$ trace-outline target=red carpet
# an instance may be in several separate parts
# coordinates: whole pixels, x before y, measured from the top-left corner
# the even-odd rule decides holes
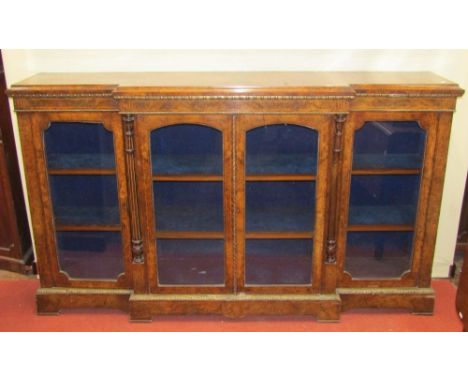
[[[129,323],[127,314],[119,311],[99,310],[68,310],[57,316],[36,316],[35,311],[35,292],[38,285],[38,280],[1,280],[0,285],[0,331],[164,331],[462,331],[462,325],[455,310],[455,299],[456,289],[448,280],[434,280],[433,284],[436,294],[435,312],[433,316],[419,316],[400,311],[386,311],[368,310],[343,313],[339,323],[317,323],[312,317],[252,317],[240,320],[230,320],[217,316],[174,316],[156,317],[151,324]]]

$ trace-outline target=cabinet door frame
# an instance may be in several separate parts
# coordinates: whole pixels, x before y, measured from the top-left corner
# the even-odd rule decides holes
[[[340,205],[341,213],[339,217],[337,252],[337,259],[339,276],[338,287],[413,287],[418,285],[421,264],[429,254],[423,248],[425,241],[428,210],[430,206],[429,202],[435,164],[435,155],[437,150],[440,113],[434,112],[364,111],[350,113],[345,130],[345,138],[344,155],[342,171],[342,191]],[[414,233],[410,266],[408,271],[403,272],[400,277],[375,279],[354,278],[345,269],[346,248],[348,227],[350,194],[352,173],[354,137],[355,132],[363,127],[365,123],[371,121],[417,121],[421,129],[426,130],[426,139],[423,163],[421,169],[421,177],[419,189],[417,211],[414,226]]]
[[[335,130],[335,124],[333,115],[319,114],[243,114],[235,117],[235,139],[236,167],[235,171],[236,227],[236,280],[237,290],[248,293],[319,293],[321,289],[323,268],[328,227],[326,214],[328,207],[327,185],[330,177],[329,171],[331,163],[330,157],[332,137]],[[311,274],[312,281],[310,285],[295,284],[257,285],[245,285],[245,243],[246,239],[245,224],[246,211],[245,206],[246,164],[246,132],[262,126],[274,124],[293,124],[305,127],[318,132],[317,172],[315,179],[315,219],[313,239],[313,254]],[[294,232],[289,237],[294,239]]]
[[[150,293],[185,294],[230,293],[234,292],[233,243],[233,178],[232,174],[233,164],[233,150],[232,146],[233,124],[233,119],[231,115],[213,114],[136,114],[135,119],[136,153],[136,161],[138,172],[137,186],[140,197],[140,213],[142,225],[142,234],[144,245],[147,283]],[[210,239],[217,238],[224,239],[224,265],[225,269],[224,286],[218,285],[197,285],[193,284],[177,285],[159,284],[158,279],[155,219],[156,213],[153,198],[153,179],[151,158],[150,135],[154,130],[178,124],[199,124],[220,131],[222,135],[223,174],[221,175],[223,187],[224,237],[198,237],[194,239]]]
[[[129,216],[127,210],[127,192],[125,168],[125,163],[123,157],[123,138],[119,115],[115,113],[89,112],[46,112],[29,114],[29,124],[21,123],[23,131],[22,136],[23,149],[31,152],[25,155],[25,164],[29,198],[31,205],[31,211],[38,263],[42,287],[109,288],[128,288],[132,286],[131,251],[131,243],[129,225]],[[115,169],[120,217],[120,229],[122,241],[122,251],[124,270],[115,280],[101,279],[83,279],[73,278],[60,268],[59,262],[53,209],[49,184],[49,179],[43,134],[50,126],[52,122],[73,122],[100,123],[107,130],[113,133],[115,164]]]

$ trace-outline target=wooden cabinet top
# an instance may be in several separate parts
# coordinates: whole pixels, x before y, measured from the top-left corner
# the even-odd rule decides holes
[[[427,94],[432,93],[459,97],[464,92],[458,85],[430,72],[137,72],[129,73],[107,72],[105,73],[40,73],[12,86],[9,92],[12,96],[23,96],[37,92],[70,91],[81,91],[101,93],[122,93],[127,94],[145,92],[210,94],[221,93],[245,95],[278,94],[284,95],[327,94],[345,97],[352,97],[357,94],[374,94],[391,92],[397,94],[416,93]]]
[[[14,98],[15,112],[52,111],[117,111],[121,113],[288,113],[347,113],[351,111],[454,111],[457,97],[465,92],[456,84],[429,72],[155,72],[151,73],[139,72],[129,73],[107,72],[103,73],[42,73],[13,85],[7,93]]]

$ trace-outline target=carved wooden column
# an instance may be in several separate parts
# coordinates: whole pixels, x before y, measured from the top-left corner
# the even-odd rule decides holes
[[[346,120],[346,114],[337,114],[335,117],[335,127],[334,140],[332,152],[332,161],[330,177],[330,186],[329,190],[331,191],[329,202],[329,220],[327,240],[326,263],[331,264],[336,262],[336,233],[338,221],[337,208],[339,192],[339,174],[338,174],[341,162],[341,158],[343,137],[343,127]]]
[[[146,293],[145,272],[144,266],[145,260],[143,242],[141,228],[139,209],[135,159],[135,142],[134,123],[135,119],[134,115],[128,114],[122,115],[122,122],[124,133],[125,159],[126,167],[126,176],[128,192],[130,218],[132,261],[134,265],[134,288],[136,293]]]
[[[324,286],[324,292],[334,292],[336,285],[337,272],[336,267],[337,237],[338,224],[339,220],[338,202],[341,191],[341,174],[343,142],[343,129],[347,118],[347,114],[335,114],[335,124],[334,128],[331,152],[331,166],[329,176],[329,188],[328,221],[325,259],[324,272],[326,283]]]

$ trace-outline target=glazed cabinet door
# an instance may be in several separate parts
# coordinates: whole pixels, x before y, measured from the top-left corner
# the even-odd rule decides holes
[[[320,292],[321,269],[326,230],[325,217],[329,163],[329,144],[333,118],[329,116],[267,115],[242,115],[235,118],[236,186],[236,280],[238,290],[257,293]]]
[[[233,291],[232,227],[232,116],[221,115],[137,115],[135,122],[137,141],[138,178],[140,193],[143,197],[141,212],[146,255],[147,275],[151,293],[219,293]]]
[[[130,286],[129,232],[126,200],[125,165],[122,158],[123,146],[121,126],[119,117],[110,113],[36,113],[26,117],[21,115],[22,137],[24,147],[27,176],[36,242],[40,275],[44,286],[93,287],[115,288]]]
[[[430,186],[433,169],[438,117],[436,113],[414,113],[368,112],[351,114],[346,131],[346,146],[343,173],[344,177],[343,196],[342,232],[338,246],[340,253],[338,257],[342,271],[340,286],[386,287],[397,286],[417,286],[418,274],[424,254],[423,247]]]

